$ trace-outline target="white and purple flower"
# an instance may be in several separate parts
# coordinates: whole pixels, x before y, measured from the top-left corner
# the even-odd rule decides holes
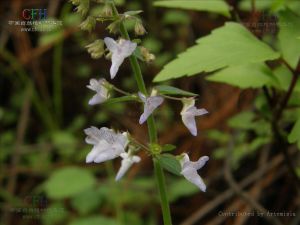
[[[138,93],[139,97],[142,101],[144,104],[144,111],[142,115],[140,116],[139,123],[142,124],[146,121],[148,117],[152,114],[155,109],[163,103],[164,99],[164,98],[160,96],[156,96],[156,92],[154,91],[152,91],[151,96],[147,97],[145,95],[140,92]]]
[[[184,152],[183,157],[180,161],[181,167],[182,167],[181,174],[190,182],[197,186],[201,191],[205,192],[206,190],[206,186],[201,177],[198,175],[197,170],[201,169],[206,163],[209,159],[209,157],[208,156],[204,156],[199,159],[198,161],[194,162],[190,161],[189,156],[185,153]]]
[[[90,84],[86,87],[96,92],[96,94],[90,99],[88,103],[89,105],[93,105],[102,103],[108,99],[110,97],[109,92],[106,86],[104,84],[108,82],[104,79],[100,79],[98,80],[94,79],[90,79]]]
[[[193,105],[195,105],[195,101],[194,98],[184,98],[183,101],[183,108],[181,112],[182,120],[184,124],[189,130],[193,136],[197,136],[197,130],[195,118],[196,116],[200,116],[208,113],[209,112],[205,109],[204,108],[198,109]]]
[[[86,163],[90,163],[92,162],[99,163],[113,159],[119,156],[124,153],[127,146],[129,142],[127,132],[119,133],[105,127],[99,129],[93,126],[84,130],[84,131],[87,136],[85,140],[87,143],[93,145],[91,152],[87,155],[86,159]]]
[[[125,58],[130,56],[133,53],[137,46],[137,44],[128,40],[122,39],[120,39],[117,43],[114,39],[107,37],[105,39],[104,37],[104,42],[108,49],[112,54],[112,59],[111,57],[112,63],[110,70],[111,79],[113,79],[116,75],[119,69]]]

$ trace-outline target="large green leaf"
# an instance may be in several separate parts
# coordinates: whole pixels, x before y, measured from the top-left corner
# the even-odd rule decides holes
[[[220,14],[225,16],[230,17],[230,8],[228,4],[223,0],[213,0],[215,1],[207,0],[171,0],[166,1],[158,1],[154,2],[154,6],[160,7],[175,8],[185,9],[189,10],[206,11]]]
[[[188,49],[184,52],[178,55],[178,58],[172,61],[164,67],[162,71],[155,77],[154,81],[157,82],[181,77],[187,75],[191,76],[203,72],[210,72],[229,66],[234,66],[247,65],[247,64],[263,62],[269,60],[274,60],[280,56],[277,52],[273,51],[268,45],[259,40],[244,27],[238,23],[228,22],[222,27],[215,30],[208,36],[198,39],[196,45]]]
[[[265,86],[278,86],[279,84],[278,80],[274,76],[269,68],[263,63],[253,64],[231,67],[229,67],[217,72],[211,76],[207,77],[207,80],[226,83],[235,86],[242,88],[256,88]]]
[[[295,14],[291,11],[290,10],[286,10],[279,13],[279,22],[280,20],[279,27],[279,36],[278,34],[280,45],[281,51],[283,55],[283,57],[288,63],[291,67],[296,68],[297,65],[300,57],[300,41],[298,38],[300,35],[300,17]]]
[[[50,177],[45,184],[45,190],[47,194],[50,198],[59,199],[70,197],[75,195],[92,187],[96,182],[96,181],[92,173],[85,169],[74,167],[67,167],[54,171]]]

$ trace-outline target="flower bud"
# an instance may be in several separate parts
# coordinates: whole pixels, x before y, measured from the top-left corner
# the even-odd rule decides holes
[[[119,30],[120,21],[118,20],[113,22],[106,28],[109,30],[109,33],[116,34]]]
[[[146,32],[145,28],[144,27],[140,21],[137,21],[135,24],[134,30],[136,35],[140,35],[140,36],[145,34]]]
[[[105,17],[111,17],[113,15],[111,6],[109,4],[105,4],[102,10],[102,11],[101,15]]]
[[[89,32],[93,29],[95,28],[96,23],[96,19],[94,17],[90,16],[89,16],[80,24],[80,28],[83,30],[89,31]]]
[[[79,0],[79,3],[76,9],[77,12],[83,16],[85,16],[87,13],[88,12],[90,3],[89,0]],[[74,1],[76,3],[78,3],[78,0],[71,0]]]
[[[97,59],[102,57],[104,53],[104,44],[103,40],[99,39],[90,44],[84,47],[88,48],[87,49],[88,53],[90,53],[90,54],[93,59]]]
[[[144,47],[140,47],[140,51],[143,58],[147,63],[153,62],[155,59],[155,55],[150,53],[149,50]]]

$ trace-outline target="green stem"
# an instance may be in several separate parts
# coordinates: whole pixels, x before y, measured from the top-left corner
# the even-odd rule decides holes
[[[172,225],[171,217],[168,199],[167,196],[166,188],[165,179],[162,167],[157,159],[153,158],[154,168],[155,172],[156,180],[159,190],[161,205],[163,216],[164,225]]]
[[[161,206],[163,215],[164,225],[172,225],[171,218],[170,210],[167,196],[165,180],[163,170],[160,164],[157,160],[154,159],[155,176],[157,181],[160,196],[161,202]],[[147,90],[145,85],[140,67],[137,59],[135,55],[131,55],[130,58],[130,63],[133,70],[135,79],[137,83],[139,91],[146,95],[148,95]],[[156,143],[157,141],[157,132],[153,115],[152,115],[148,117],[147,123],[148,127],[148,131],[150,143]],[[121,22],[120,25],[120,31],[122,35],[122,37],[130,41],[130,37],[123,22]],[[119,14],[115,5],[113,1],[112,0],[111,4],[114,16],[118,17],[120,15]]]

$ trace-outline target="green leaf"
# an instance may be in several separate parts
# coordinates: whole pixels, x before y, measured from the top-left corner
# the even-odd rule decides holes
[[[280,55],[263,42],[259,40],[244,27],[238,23],[228,22],[222,27],[215,30],[208,36],[198,39],[196,45],[187,49],[186,51],[178,55],[178,58],[167,64],[159,74],[155,77],[154,81],[157,82],[182,77],[186,75],[191,76],[203,72],[210,72],[229,66],[237,66],[246,65],[277,59]]]
[[[298,146],[300,149],[300,117],[299,117],[294,126],[292,129],[291,133],[288,136],[288,140],[291,144],[292,143],[298,142]]]
[[[174,87],[166,85],[161,85],[153,87],[161,94],[166,95],[174,95],[191,96],[197,96],[197,94],[191,92],[185,91],[181,89]]]
[[[167,144],[162,146],[162,150],[163,152],[172,151],[177,148],[176,147],[176,146],[171,144]]]
[[[173,155],[169,154],[158,155],[158,159],[161,164],[163,168],[172,173],[179,176],[182,174],[180,174],[181,170],[181,166],[178,160]]]
[[[219,71],[208,77],[206,79],[210,81],[221,82],[241,88],[257,88],[265,86],[273,86],[277,87],[279,84],[278,80],[274,76],[269,68],[263,63],[253,64],[237,66],[229,67]]]
[[[99,192],[93,189],[90,189],[80,193],[72,198],[71,203],[72,207],[76,209],[80,214],[87,214],[98,207],[101,203],[102,200],[101,195]]]
[[[154,2],[154,6],[158,7],[177,8],[191,10],[204,11],[221,14],[227,17],[230,17],[230,8],[228,4],[225,1],[221,0],[208,1],[192,0],[173,0],[171,1],[158,1]]]
[[[111,98],[109,99],[104,102],[103,105],[105,106],[117,103],[124,102],[132,101],[136,101],[139,99],[135,96],[121,96],[123,97]]]
[[[88,170],[76,167],[67,167],[60,169],[53,172],[50,177],[46,182],[44,186],[46,192],[49,197],[55,199],[59,199],[71,197],[75,195],[92,187],[96,182],[96,181],[92,173]]]
[[[286,11],[281,11],[279,14],[279,32],[278,36],[280,44],[281,51],[283,55],[283,57],[288,63],[291,67],[295,69],[296,68],[299,61],[300,55],[300,41],[298,38],[300,35],[300,17],[296,15],[296,14],[289,10],[284,10]]]
[[[91,217],[81,218],[76,219],[72,222],[68,224],[70,225],[118,225],[119,223],[113,219],[101,216],[89,216]]]

